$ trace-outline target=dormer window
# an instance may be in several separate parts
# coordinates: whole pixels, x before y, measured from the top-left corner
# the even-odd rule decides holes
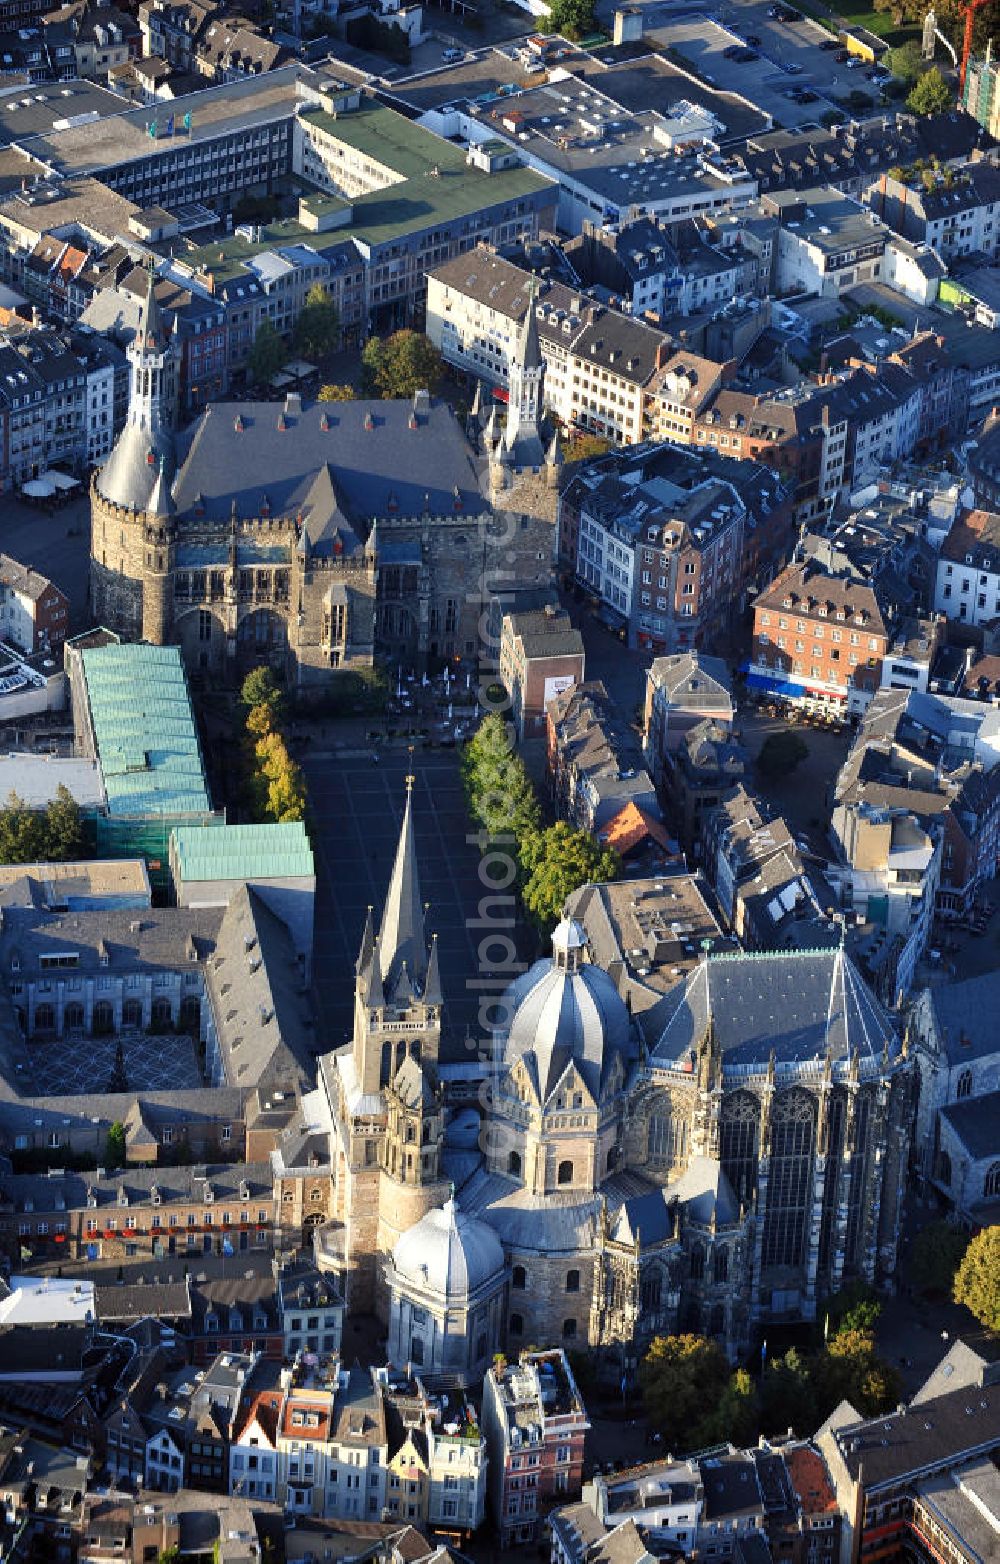
[[[129,1204],[129,1198],[124,1186],[120,1186],[118,1193],[118,1205],[121,1207],[127,1207]]]
[[[87,1206],[90,1210],[96,1208],[97,1204],[97,1200],[96,1193],[93,1187],[88,1187],[87,1194]]]
[[[212,1185],[206,1182],[204,1190],[204,1200],[205,1204],[212,1204],[214,1201],[214,1191]]]
[[[151,1202],[154,1207],[158,1207],[162,1205],[162,1196],[157,1186],[153,1185],[151,1189]]]

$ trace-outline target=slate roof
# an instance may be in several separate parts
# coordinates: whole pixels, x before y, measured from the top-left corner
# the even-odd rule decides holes
[[[130,1323],[148,1316],[171,1319],[178,1318],[191,1319],[192,1308],[188,1279],[178,1281],[153,1283],[153,1281],[102,1285],[95,1287],[95,1314],[101,1323]]]
[[[262,1083],[294,1090],[312,1083],[315,1073],[311,1012],[307,995],[303,990],[301,970],[287,925],[269,908],[258,892],[244,883],[234,895],[222,917],[215,954],[206,970],[206,980],[228,1083],[245,1089]]]
[[[973,1097],[944,1106],[940,1111],[972,1160],[976,1161],[993,1157],[1000,1157],[1000,1090]]]
[[[114,1211],[149,1205],[155,1187],[165,1208],[172,1203],[202,1203],[207,1183],[213,1191],[212,1205],[220,1209],[272,1196],[273,1180],[269,1162],[221,1164],[196,1164],[174,1167],[130,1167],[122,1172],[64,1172],[60,1174],[7,1174],[3,1180],[3,1190],[17,1212],[33,1210],[39,1214],[87,1209],[89,1196],[95,1200],[96,1209]],[[125,1205],[119,1205],[122,1192],[127,1198]],[[240,1193],[245,1184],[248,1194]]]
[[[56,953],[77,952],[77,972],[97,972],[103,969],[133,972],[181,971],[197,967],[214,950],[221,919],[219,908],[154,908],[99,909],[80,912],[57,912],[20,907],[7,907],[0,936],[0,954],[8,969],[15,954],[20,960],[22,973],[34,974],[42,970],[43,957]]]
[[[313,549],[330,551],[335,525],[347,518],[366,538],[372,519],[394,511],[402,516],[480,514],[486,510],[472,448],[447,403],[432,399],[415,411],[409,399],[302,405],[301,411],[286,411],[272,402],[213,403],[199,418],[174,486],[174,500],[181,516],[228,522],[234,502],[239,517],[259,516],[269,504],[272,514],[293,515],[301,509]],[[314,491],[314,485],[327,467],[332,483]]]
[[[936,985],[927,992],[938,1038],[951,1065],[958,1065],[966,1061],[987,1057],[1000,1051],[995,1019],[1000,1010],[1000,971],[992,971],[983,975],[962,981]]]
[[[839,948],[830,950],[709,956],[665,1002],[671,1010],[653,1054],[657,1061],[693,1065],[693,1056],[711,1021],[716,1043],[726,1064],[766,1066],[772,1050],[777,1064],[822,1060],[829,1051],[834,1059],[845,1059],[851,1052],[866,1060],[878,1060],[885,1046],[899,1048],[888,1017],[863,983],[849,958]]]
[[[963,1457],[996,1445],[1000,1423],[1000,1384],[962,1389],[877,1419],[843,1424],[832,1433],[851,1478],[856,1481],[862,1476],[867,1494],[884,1486],[893,1486],[909,1476],[958,1465]]]

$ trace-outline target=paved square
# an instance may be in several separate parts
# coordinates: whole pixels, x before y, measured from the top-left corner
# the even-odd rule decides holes
[[[383,751],[377,764],[369,756],[354,759],[314,756],[304,762],[309,792],[317,873],[314,979],[318,1002],[320,1048],[325,1051],[342,1045],[352,1033],[354,968],[368,904],[381,916],[405,804],[405,778],[410,763],[405,751]],[[412,761],[415,778],[413,809],[421,892],[427,906],[427,935],[437,933],[444,998],[442,1055],[446,1059],[462,1058],[467,1027],[476,1030],[479,992],[466,986],[478,974],[481,931],[468,925],[480,912],[479,851],[465,840],[469,830],[460,781],[457,752],[416,751]]]
[[[36,1089],[40,1095],[76,1095],[111,1090],[115,1078],[118,1037],[78,1036],[32,1042],[28,1049]],[[138,1033],[121,1037],[126,1083],[131,1090],[182,1090],[204,1085],[194,1043],[186,1034],[164,1034],[150,1035]]]

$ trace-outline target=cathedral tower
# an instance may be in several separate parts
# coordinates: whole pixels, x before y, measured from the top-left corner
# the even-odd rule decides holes
[[[544,413],[545,364],[539,340],[534,282],[532,278],[526,314],[508,367],[508,403],[506,420],[501,431],[498,427],[494,409],[482,436],[489,466],[490,501],[496,509],[517,512],[546,524],[555,524],[558,495],[559,472],[562,462],[556,434],[547,428]],[[552,553],[553,538],[545,536],[541,539]]]
[[[149,270],[136,333],[127,350],[130,369],[130,402],[126,422],[106,463],[92,482],[91,594],[96,620],[121,626],[126,633],[162,645],[169,637],[172,619],[170,584],[174,550],[175,510],[171,490],[177,466],[173,427],[176,407],[179,351],[164,322],[155,295],[155,275]]]
[[[350,1299],[352,1309],[376,1309],[387,1319],[388,1299],[381,1267],[399,1236],[448,1194],[439,1170],[444,1124],[441,1091],[437,1076],[442,998],[436,941],[426,943],[413,824],[412,795],[414,777],[408,778],[404,817],[378,934],[370,909],[356,966],[354,1031],[350,1065],[352,1089],[342,1108],[348,1129],[348,1153],[342,1183],[351,1268]]]

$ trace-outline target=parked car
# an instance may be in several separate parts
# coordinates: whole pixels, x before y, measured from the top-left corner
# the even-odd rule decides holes
[[[464,51],[454,47],[450,47],[442,50],[442,61],[445,63],[455,63],[461,61],[464,57]]]

